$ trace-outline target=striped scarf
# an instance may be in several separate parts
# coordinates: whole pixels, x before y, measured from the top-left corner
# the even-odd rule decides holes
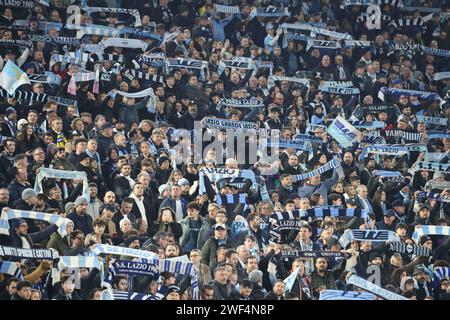
[[[290,16],[290,13],[287,7],[279,7],[269,6],[267,7],[259,7],[254,9],[250,15],[252,18],[253,14],[254,16],[263,17],[277,17]]]
[[[385,130],[386,137],[400,137],[408,141],[418,142],[422,140],[422,133],[409,132],[398,130]]]
[[[326,164],[314,170],[307,173],[302,174],[294,175],[291,176],[294,182],[305,180],[306,180],[315,176],[320,175],[332,169],[335,169],[341,166],[341,163],[339,159],[335,158],[334,158]]]
[[[193,59],[175,58],[168,58],[166,61],[166,73],[169,73],[171,68],[183,68],[200,70],[200,78],[203,82],[205,79],[205,70],[209,76],[208,61],[198,60]]]
[[[62,80],[61,76],[54,74],[50,72],[46,72],[46,74],[34,74],[28,75],[28,77],[31,82],[38,83],[46,83],[46,84],[59,86],[60,85]]]
[[[351,277],[347,280],[347,284],[351,284],[358,287],[370,292],[387,300],[408,300],[408,299],[404,297],[392,292],[382,288],[354,274],[350,276]]]
[[[164,67],[165,63],[164,59],[165,60],[166,59],[165,55],[161,54],[146,54],[148,55],[140,54],[139,57],[138,61],[139,63],[143,63],[149,65],[153,67]]]
[[[360,92],[359,88],[353,88],[346,86],[347,87],[336,85],[330,86],[323,84],[319,86],[319,90],[323,92],[332,93],[330,94],[347,95],[355,95],[360,93]]]
[[[429,141],[430,140],[435,139],[446,139],[450,138],[450,133],[430,133],[428,136]]]
[[[419,256],[429,257],[431,255],[431,251],[430,249],[426,247],[409,244],[399,241],[395,241],[390,243],[390,246],[391,250],[397,252],[407,254],[411,254]]]
[[[334,290],[328,289],[321,292],[320,293],[319,300],[360,300],[358,301],[365,300],[376,300],[376,296],[370,293],[364,292],[350,291]]]
[[[82,10],[87,12],[88,14],[95,13],[111,13],[128,14],[133,16],[135,20],[134,25],[136,27],[140,27],[142,26],[140,14],[138,10],[136,9],[115,8],[103,7],[88,7],[84,1],[84,6],[82,6]]]
[[[306,71],[300,70],[302,71],[297,71],[295,75],[299,78],[305,78],[314,79],[321,78],[326,81],[332,81],[334,78],[333,74],[327,73],[316,72],[310,71]]]
[[[153,84],[163,84],[164,82],[163,77],[159,75],[153,75],[138,70],[132,69],[127,69],[124,75],[130,80],[137,78],[141,80],[149,81]]]
[[[247,70],[252,70],[256,69],[256,63],[253,59],[245,57],[237,57],[233,60],[226,60],[222,59],[219,63],[218,68],[218,74],[221,75],[225,69],[226,68],[233,68]]]
[[[341,2],[340,8],[343,9],[347,6],[359,6],[378,5],[382,5],[387,4],[393,7],[402,8],[404,7],[402,0],[345,0]]]
[[[8,220],[21,218],[25,219],[42,220],[58,226],[58,232],[63,238],[67,233],[66,226],[71,220],[58,215],[39,212],[31,211],[19,210],[15,210],[11,209],[6,212],[1,214],[0,221],[0,234],[9,235],[11,227]]]
[[[17,262],[7,261],[0,261],[0,273],[7,274],[20,279],[21,279],[22,281],[23,277],[21,270],[20,265],[17,264]]]
[[[397,19],[393,20],[388,24],[388,28],[392,27],[392,28],[396,29],[414,26],[417,26],[423,28],[426,21],[423,18],[419,17],[420,18],[412,19],[407,18],[401,19]]]
[[[269,76],[267,83],[268,87],[270,88],[275,85],[275,81],[286,81],[295,83],[299,83],[305,86],[305,87],[309,87],[310,80],[308,79],[304,79],[295,77],[275,76]]]
[[[247,194],[245,193],[242,193],[238,194],[221,194],[216,196],[216,203],[220,206],[225,206],[226,211],[229,216],[232,216],[234,209],[240,204],[244,205],[243,212],[247,211],[248,209],[248,203]]]
[[[42,103],[48,101],[54,101],[60,105],[67,106],[72,105],[77,106],[78,102],[73,99],[68,99],[58,96],[51,96],[47,94],[43,93],[44,94],[39,94],[29,91],[24,91],[16,90],[13,96],[20,104],[28,103],[29,106],[35,103]],[[6,90],[0,88],[0,96],[4,98],[10,97]]]
[[[241,13],[240,12],[239,6],[232,6],[217,4],[215,4],[214,3],[212,16],[213,16],[217,13],[237,14]]]
[[[343,256],[343,253],[339,252],[323,251],[314,250],[310,251],[307,251],[291,248],[287,249],[282,249],[281,252],[282,256],[288,258],[295,258],[299,257],[306,258],[317,258],[321,257],[330,258],[338,258]]]
[[[446,226],[425,225],[423,225],[419,228],[415,230],[412,236],[412,239],[417,243],[419,243],[421,237],[425,235],[439,235],[450,236],[450,227]]]
[[[58,265],[58,269],[61,270],[65,269],[66,267],[73,268],[95,268],[99,270],[103,268],[101,261],[98,257],[90,256],[61,256],[59,257],[60,261]]]
[[[111,91],[108,95],[115,97],[117,94],[125,97],[132,98],[136,98],[149,97],[149,99],[146,106],[148,112],[155,113],[156,111],[156,106],[157,98],[152,88],[150,87],[146,89],[138,92],[130,93],[117,90],[113,91]]]
[[[93,255],[97,256],[101,254],[108,254],[122,256],[120,255],[126,256],[147,259],[154,259],[156,256],[156,254],[152,252],[148,251],[141,250],[123,247],[107,245],[99,244],[97,244],[95,248],[91,251]]]

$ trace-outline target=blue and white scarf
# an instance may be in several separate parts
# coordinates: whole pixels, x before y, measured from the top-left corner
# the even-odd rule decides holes
[[[0,273],[7,274],[20,279],[24,279],[23,278],[20,266],[21,265],[16,262],[6,261],[0,261]]]
[[[168,58],[166,61],[166,73],[170,72],[171,67],[172,68],[183,68],[199,70],[200,72],[200,80],[204,81],[209,74],[208,61],[198,60],[193,59],[175,58]]]
[[[308,153],[312,153],[313,149],[310,141],[292,140],[281,139],[277,140],[278,139],[272,140],[272,139],[267,142],[268,147],[279,148],[294,148],[292,149],[307,151]]]
[[[25,219],[42,220],[58,226],[58,233],[63,237],[67,235],[66,226],[71,220],[58,215],[39,212],[31,211],[20,210],[16,210],[10,209],[6,213],[2,213],[0,219],[0,234],[9,235],[11,227],[8,220],[14,219],[18,219],[20,218]]]
[[[380,287],[354,274],[350,276],[350,277],[347,281],[347,283],[361,288],[365,290],[373,293],[387,300],[408,300],[408,299],[402,296]]]
[[[82,180],[83,184],[83,196],[89,199],[89,192],[87,176],[85,172],[81,171],[69,171],[52,169],[42,167],[39,171],[36,177],[34,189],[37,193],[43,193],[42,180],[45,178],[56,178],[63,179],[78,180]]]
[[[364,292],[349,291],[335,290],[334,290],[329,289],[325,290],[320,293],[319,300],[376,300],[376,296],[370,293]]]
[[[35,35],[29,34],[28,36],[31,41],[36,42],[41,42],[50,43],[58,45],[70,45],[79,46],[80,44],[80,39],[79,39],[75,37],[61,37],[63,36],[52,37],[48,35]]]
[[[307,173],[295,175],[291,175],[292,178],[294,182],[305,180],[306,180],[315,176],[320,175],[330,170],[335,169],[341,166],[341,162],[338,158],[334,158],[331,160],[326,164],[314,170]]]
[[[385,99],[385,95],[393,95],[398,97],[402,95],[410,97],[411,96],[417,97],[423,99],[428,99],[439,100],[441,99],[439,95],[437,93],[431,92],[412,90],[403,89],[387,87],[381,87],[379,93],[378,91],[378,96],[383,102]]]
[[[344,233],[339,240],[340,245],[345,249],[351,240],[364,241],[384,242],[388,241],[401,241],[398,235],[394,232],[386,230],[355,230],[348,229]]]
[[[386,123],[382,121],[349,121],[349,123],[358,129],[365,129],[369,130],[374,129],[381,129],[386,127]]]
[[[366,158],[367,154],[376,154],[387,155],[402,156],[408,154],[409,154],[408,149],[405,147],[401,147],[397,146],[397,147],[389,145],[374,145],[370,146],[364,147],[359,157],[360,162],[361,161]]]
[[[250,14],[250,20],[252,16],[265,17],[277,17],[290,16],[290,13],[287,7],[281,7],[270,6],[266,7],[262,7],[254,8]]]
[[[251,180],[253,184],[253,187],[257,187],[256,177],[253,171],[251,170],[228,169],[224,168],[203,168],[199,173],[199,194],[206,194],[206,189],[204,179],[205,174],[209,178],[210,182],[214,184],[220,180],[226,178],[243,178]]]
[[[217,4],[215,3],[213,6],[213,11],[212,16],[213,16],[217,13],[218,13],[239,14],[240,12],[239,6],[233,6]]]
[[[334,94],[343,95],[355,95],[360,93],[360,91],[358,88],[354,88],[339,86],[335,86],[319,85],[319,88],[318,88],[320,91]]]
[[[450,236],[450,227],[446,226],[427,225],[423,225],[419,228],[415,230],[412,236],[412,239],[417,243],[419,243],[420,239],[423,235],[439,235]]]
[[[398,171],[392,171],[378,170],[374,170],[372,173],[373,176],[388,177],[398,177],[403,175]]]
[[[138,258],[149,259],[153,259],[158,256],[153,252],[135,249],[123,247],[107,245],[99,244],[97,244],[95,248],[91,251],[93,255],[108,254],[122,256],[129,256]]]
[[[60,261],[58,265],[58,269],[61,270],[65,269],[66,267],[73,268],[95,268],[99,270],[103,268],[101,261],[98,257],[90,256],[61,256],[59,257]]]
[[[436,72],[438,73],[434,73],[433,78],[436,81],[438,81],[446,79],[450,79],[450,72]]]
[[[450,50],[441,49],[437,48],[426,47],[424,46],[420,46],[421,52],[427,54],[435,55],[437,56],[450,57]]]
[[[152,294],[147,294],[134,292],[130,292],[113,290],[112,293],[112,297],[105,298],[105,296],[103,296],[102,300],[138,300],[142,301],[147,300],[161,300],[158,297]]]
[[[286,81],[290,82],[299,83],[307,87],[309,87],[309,84],[310,80],[308,79],[299,78],[295,77],[275,76],[269,76],[267,83],[268,87],[270,88],[275,85],[275,81]]]
[[[430,133],[428,136],[429,141],[430,140],[435,139],[446,139],[450,138],[450,133]]]
[[[395,113],[396,116],[399,116],[401,113],[398,107],[394,104],[372,104],[370,105],[358,105],[353,112],[353,116],[360,119],[369,113],[391,112]]]
[[[444,126],[447,126],[448,121],[447,118],[433,117],[418,115],[416,115],[416,118],[418,122],[421,122],[427,124],[432,124]]]
[[[351,147],[354,142],[361,142],[362,133],[354,127],[347,121],[341,116],[337,116],[330,125],[327,129],[327,133],[331,135],[342,147],[347,148]]]

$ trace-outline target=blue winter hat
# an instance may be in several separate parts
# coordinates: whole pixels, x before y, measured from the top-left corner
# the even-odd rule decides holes
[[[15,219],[13,223],[13,227],[16,228],[17,228],[21,225],[24,224],[28,225],[25,219],[19,218],[20,219]]]

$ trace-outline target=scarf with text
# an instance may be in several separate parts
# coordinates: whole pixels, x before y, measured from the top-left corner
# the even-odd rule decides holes
[[[338,168],[341,164],[340,160],[336,158],[334,158],[331,160],[326,164],[314,170],[307,173],[302,174],[294,175],[291,176],[294,182],[305,180],[306,180],[315,176],[320,175],[330,170]]]
[[[257,126],[256,123],[245,121],[241,121],[225,119],[208,117],[205,117],[202,121],[203,126],[208,128],[229,129],[257,130]]]
[[[168,58],[166,61],[166,72],[169,73],[170,69],[173,68],[184,68],[198,70],[200,71],[200,80],[204,81],[207,78],[205,78],[209,73],[208,63],[207,61],[191,59],[179,58]]]
[[[439,94],[432,92],[420,91],[395,88],[387,87],[381,87],[378,93],[378,97],[383,101],[385,100],[385,96],[388,95],[392,95],[398,97],[402,95],[409,97],[412,96],[424,99],[440,100]]]
[[[349,243],[353,240],[362,241],[379,242],[394,241],[400,241],[399,236],[394,232],[386,230],[355,230],[348,229],[344,233],[339,240],[340,245],[345,249]]]
[[[297,257],[306,258],[315,258],[315,259],[320,257],[331,258],[336,258],[341,257],[344,255],[340,252],[322,251],[306,251],[295,248],[286,248],[281,250],[281,255],[285,258],[299,258]]]
[[[234,108],[248,108],[263,107],[264,105],[263,103],[256,99],[255,98],[251,99],[235,99],[231,98],[229,99],[225,98],[220,100],[220,105],[223,106],[228,106]]]
[[[366,116],[367,114],[372,113],[381,113],[379,112],[393,113],[397,116],[398,116],[402,113],[401,112],[398,107],[394,104],[373,104],[369,105],[358,105],[353,112],[353,116],[354,116],[359,119]]]
[[[346,282],[370,292],[387,300],[408,300],[408,299],[402,296],[388,290],[382,288],[358,276],[353,274],[350,277]]]
[[[254,188],[257,188],[256,176],[252,170],[227,169],[225,168],[203,168],[199,173],[199,194],[205,194],[206,190],[204,178],[205,174],[209,178],[210,182],[214,184],[220,180],[226,178],[243,178],[251,180]]]
[[[448,122],[448,118],[433,117],[418,115],[416,115],[416,117],[417,121],[422,123],[436,125],[447,126]]]
[[[417,165],[413,168],[417,171],[418,170],[422,170],[440,172],[446,172],[450,166],[450,163],[446,163],[430,162],[421,161],[415,164]]]
[[[373,146],[368,146],[364,148],[359,156],[359,160],[361,161],[366,158],[366,157],[369,154],[392,155],[397,156],[401,156],[409,154],[408,149],[405,147],[386,145],[371,145]]]
[[[10,258],[32,259],[43,260],[54,260],[59,258],[57,251],[50,249],[31,249],[3,246],[0,245],[0,256]]]

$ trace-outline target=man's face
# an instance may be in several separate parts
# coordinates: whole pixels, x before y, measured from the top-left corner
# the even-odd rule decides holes
[[[273,290],[276,296],[282,296],[284,294],[285,284],[283,282],[279,281],[274,285]]]
[[[138,184],[134,186],[133,191],[134,189],[134,194],[139,197],[141,197],[144,193],[144,187],[140,184]]]
[[[421,219],[428,219],[430,216],[430,211],[426,209],[422,209],[424,210],[419,211],[419,215]]]
[[[65,293],[68,294],[72,294],[75,288],[75,284],[71,281],[67,280],[69,281],[64,282],[62,286]]]
[[[127,165],[123,165],[121,168],[121,173],[125,176],[129,176],[131,172],[131,166]]]
[[[9,191],[6,189],[0,189],[0,203],[8,203],[9,199]]]
[[[97,193],[98,191],[96,187],[91,187],[89,188],[90,196],[91,198],[95,198],[97,197]]]
[[[104,197],[104,202],[109,205],[113,205],[115,203],[116,199],[114,192],[110,192],[112,191],[108,192],[107,192]]]
[[[12,281],[7,287],[8,292],[10,296],[12,296],[16,294],[17,292],[17,283],[16,281]]]
[[[25,223],[23,223],[16,228],[17,233],[21,236],[26,236],[28,233],[28,225]]]
[[[6,144],[5,148],[7,152],[11,154],[15,152],[16,147],[16,143],[13,141],[8,141]]]
[[[205,289],[202,296],[202,300],[213,300],[214,296],[214,292],[215,291],[211,290],[206,289],[206,291]]]
[[[117,286],[118,291],[127,291],[127,280],[125,279],[120,279],[120,281],[119,281]]]
[[[249,273],[254,270],[257,270],[258,268],[258,263],[256,259],[254,258],[250,259],[249,258],[246,265],[247,269],[247,273]]]
[[[226,284],[227,282],[227,278],[226,271],[224,270],[220,270],[216,272],[215,273],[215,281],[216,281],[220,284]]]
[[[181,188],[178,186],[173,186],[171,190],[171,194],[172,198],[177,198],[181,196]]]
[[[293,183],[292,178],[291,176],[286,176],[288,177],[285,177],[282,181],[283,186],[286,187],[291,187]]]
[[[176,257],[176,247],[172,245],[169,245],[166,247],[165,254],[167,258],[173,257]]]
[[[247,287],[241,287],[240,289],[240,293],[243,297],[248,298],[250,295],[252,291],[252,289]]]
[[[17,291],[17,295],[23,299],[28,300],[30,300],[32,291],[31,292],[31,287],[22,287],[21,290]]]
[[[133,205],[132,203],[124,202],[123,202],[121,206],[121,208],[122,214],[126,215],[130,213],[132,209]]]
[[[308,240],[310,239],[311,231],[310,233],[309,229],[305,228],[300,228],[300,232],[299,230],[301,240],[306,241],[304,240]]]
[[[344,160],[343,158],[345,164],[349,165],[353,161],[353,157],[351,153],[347,152],[346,154],[345,152],[344,158]]]
[[[76,210],[77,214],[82,215],[86,214],[88,205],[87,203],[85,203],[78,205],[76,208]]]
[[[326,259],[322,258],[319,258],[316,263],[316,269],[321,272],[324,272],[327,268],[327,263]]]
[[[391,225],[392,225],[396,217],[394,216],[390,217],[384,216],[384,222],[385,224],[390,226]]]
[[[188,210],[187,208],[187,216],[192,219],[196,219],[198,217],[199,213],[199,211],[198,210],[193,208],[189,208]]]
[[[366,199],[368,195],[368,192],[367,187],[363,186],[364,187],[360,187],[358,194],[361,198]]]
[[[214,230],[215,236],[216,238],[221,239],[225,239],[226,233],[227,233],[225,229],[221,228]]]
[[[60,132],[62,131],[63,123],[61,120],[58,119],[53,121],[53,128],[56,132]]]

